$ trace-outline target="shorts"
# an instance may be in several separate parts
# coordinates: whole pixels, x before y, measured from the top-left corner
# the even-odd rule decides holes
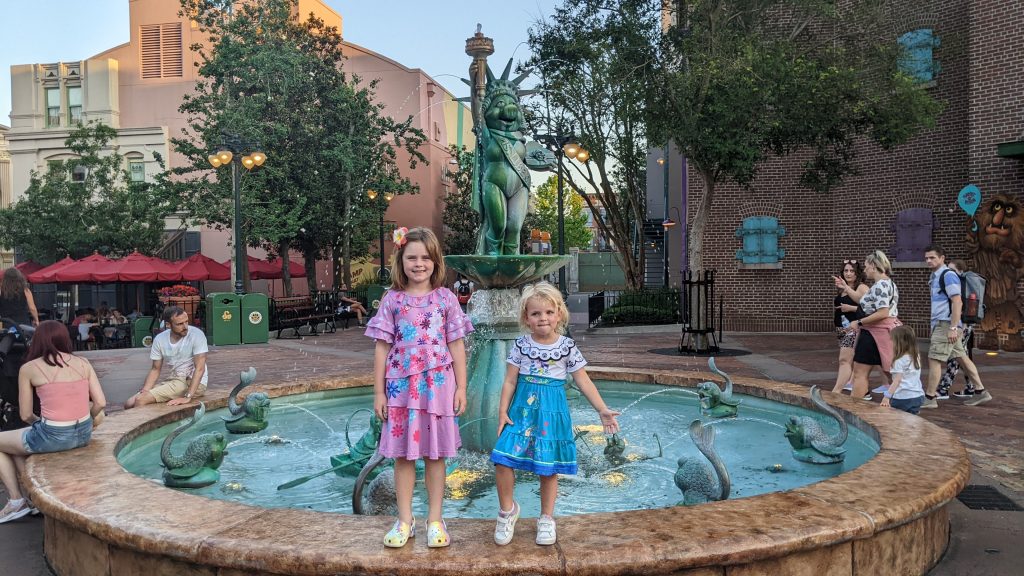
[[[862,329],[858,331],[855,345],[854,362],[866,365],[877,366],[882,366],[881,357],[877,346],[875,340],[870,331]]]
[[[839,348],[853,348],[857,337],[856,331],[848,332],[845,328],[837,327],[836,332],[837,339],[839,343]]]
[[[900,399],[894,398],[890,399],[890,405],[892,408],[916,415],[919,413],[924,401],[924,396],[919,396],[907,399]]]
[[[87,445],[90,441],[93,424],[92,418],[86,418],[84,421],[66,426],[57,426],[51,425],[42,420],[37,421],[24,431],[22,438],[24,450],[29,454],[48,453],[66,451]]]
[[[950,323],[947,321],[940,321],[932,330],[928,355],[929,358],[942,362],[946,362],[951,359],[967,356],[967,354],[961,338],[956,338],[954,343],[949,342],[948,337],[950,329]]]
[[[156,402],[161,403],[166,402],[172,399],[184,397],[190,388],[191,379],[176,375],[172,375],[148,391],[153,397]],[[195,397],[203,396],[206,390],[206,385],[200,385],[195,394]]]

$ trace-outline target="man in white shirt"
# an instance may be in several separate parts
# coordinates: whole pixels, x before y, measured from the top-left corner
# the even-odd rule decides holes
[[[169,406],[186,404],[205,393],[208,379],[208,371],[206,365],[208,346],[206,337],[202,330],[189,324],[188,314],[181,308],[176,306],[168,306],[164,311],[162,318],[169,329],[162,332],[154,338],[150,354],[152,365],[141,390],[125,402],[126,409],[145,404],[166,402]],[[165,360],[171,368],[171,374],[159,384],[156,384]]]

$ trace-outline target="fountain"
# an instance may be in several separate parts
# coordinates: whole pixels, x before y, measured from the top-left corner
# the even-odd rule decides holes
[[[518,535],[508,547],[492,544],[494,506],[486,489],[486,453],[495,441],[495,413],[509,345],[520,334],[517,315],[518,287],[558,269],[567,259],[516,254],[530,168],[551,167],[548,153],[522,139],[511,103],[519,97],[518,79],[509,80],[509,66],[497,78],[485,64],[494,47],[479,31],[467,42],[479,156],[500,159],[494,166],[482,161],[474,167],[475,198],[484,222],[477,255],[448,257],[447,263],[480,286],[469,305],[477,332],[471,343],[469,397],[459,467],[449,478],[449,524],[455,541],[450,549],[428,551],[423,541],[399,550],[384,550],[379,540],[392,518],[349,514],[352,493],[368,511],[387,512],[388,474],[382,473],[364,485],[376,467],[372,420],[340,460],[331,460],[343,438],[332,426],[371,404],[370,376],[263,384],[264,393],[275,402],[274,420],[257,435],[229,443],[230,455],[214,469],[224,481],[180,492],[160,484],[162,471],[151,449],[173,428],[203,437],[224,424],[216,409],[237,416],[234,395],[208,392],[203,409],[146,407],[111,416],[84,449],[30,458],[31,497],[46,516],[45,552],[53,571],[60,575],[86,576],[136,572],[252,575],[364,573],[721,574],[734,568],[747,573],[792,573],[811,565],[851,574],[924,573],[940,558],[950,534],[946,504],[966,483],[970,471],[965,451],[953,435],[919,418],[842,397],[831,399],[829,409],[850,429],[843,461],[825,466],[788,458],[798,433],[785,425],[790,414],[813,421],[821,406],[800,385],[727,377],[724,392],[702,372],[602,369],[598,357],[588,369],[608,403],[623,406],[623,435],[605,438],[579,425],[581,473],[562,484],[572,494],[560,500],[559,544],[542,549]],[[704,399],[717,395],[722,411],[701,422],[696,387],[704,381]],[[901,505],[875,497],[876,486],[900,484]],[[303,477],[303,487],[277,491],[280,481],[322,468],[329,459],[332,467]],[[530,530],[533,495],[524,496],[523,530]],[[748,442],[755,452],[740,456],[731,450]],[[822,443],[798,420],[811,447]],[[698,506],[679,506],[680,492],[685,500],[711,500]],[[510,190],[495,186],[495,181],[512,182]],[[735,415],[742,395],[743,417]]]

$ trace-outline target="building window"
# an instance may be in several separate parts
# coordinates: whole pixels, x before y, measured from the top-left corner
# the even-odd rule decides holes
[[[141,160],[129,160],[129,165],[130,181],[138,183],[145,182],[145,162]]]
[[[72,169],[71,174],[71,178],[72,182],[80,183],[85,181],[88,171],[87,167],[83,165],[75,165]]]
[[[921,28],[903,34],[898,41],[904,52],[898,62],[903,72],[922,83],[932,82],[939,71],[939,64],[933,60],[933,50],[938,47],[940,43],[938,37],[934,35],[933,30],[929,28]]]
[[[140,54],[142,78],[149,79],[183,77],[183,52],[181,22],[161,24],[153,24],[140,26]]]
[[[785,229],[779,225],[776,217],[766,216],[755,216],[744,219],[740,228],[736,230],[735,236],[741,239],[743,247],[736,252],[736,258],[744,264],[770,264],[777,263],[785,257],[785,250],[779,247],[779,239],[785,235]]]
[[[932,243],[933,232],[938,226],[938,221],[930,208],[907,208],[897,213],[890,227],[895,236],[895,245],[890,252],[893,260],[897,262],[922,262],[924,258],[925,248]]]
[[[82,124],[82,90],[81,86],[72,86],[68,88],[68,113],[69,125]]]
[[[57,127],[61,125],[60,118],[61,100],[59,88],[45,88],[46,108],[46,127]]]

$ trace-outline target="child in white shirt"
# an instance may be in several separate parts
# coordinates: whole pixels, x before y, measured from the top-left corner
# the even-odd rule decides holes
[[[924,401],[924,392],[921,381],[921,369],[916,335],[908,326],[898,326],[891,331],[894,361],[891,369],[892,381],[881,402],[881,406],[893,408],[917,415]]]

